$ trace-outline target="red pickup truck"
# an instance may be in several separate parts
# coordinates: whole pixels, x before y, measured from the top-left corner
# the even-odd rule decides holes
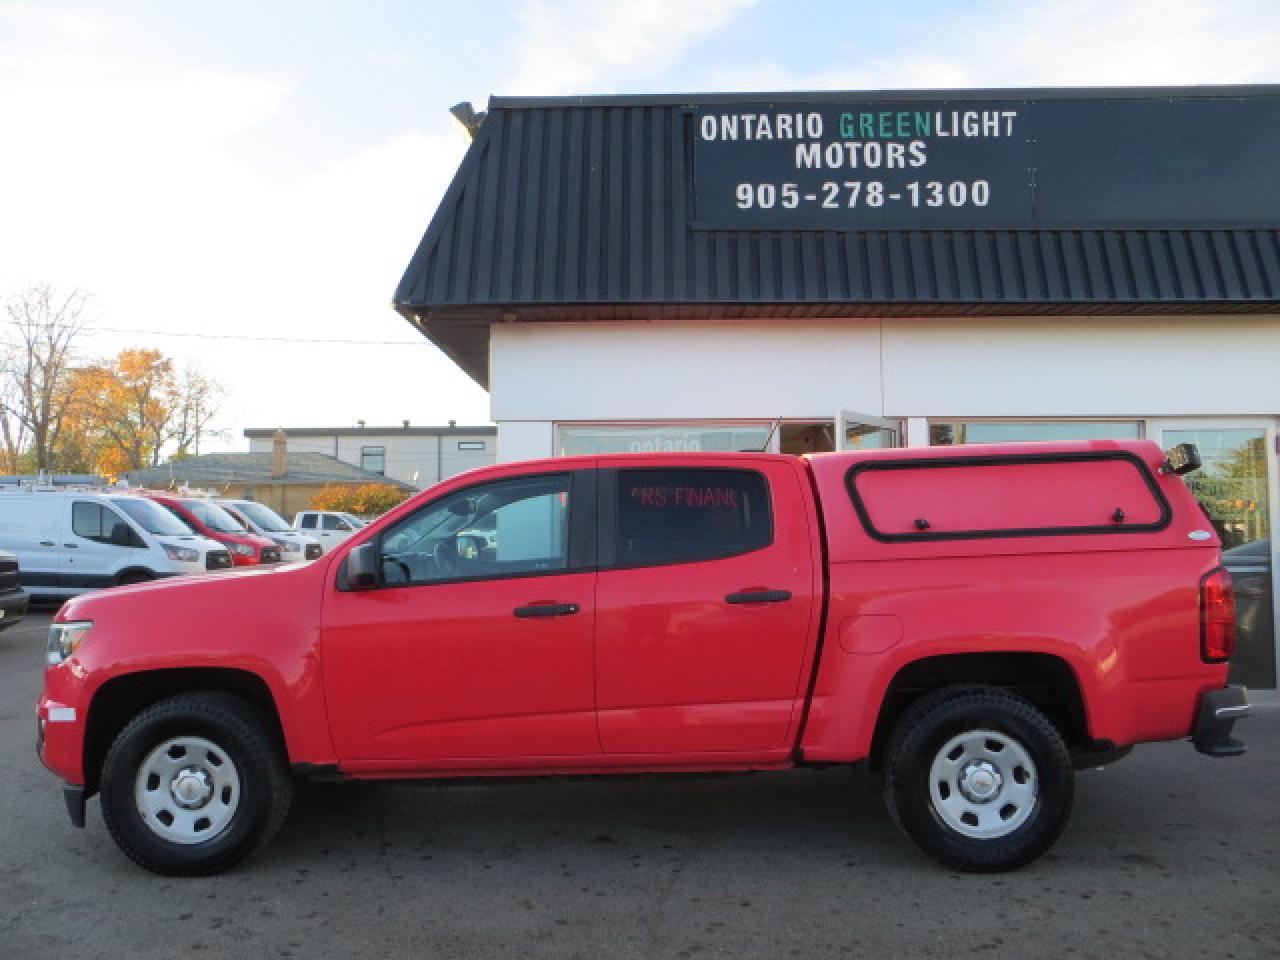
[[[87,797],[99,792],[105,824],[126,855],[165,875],[220,872],[267,842],[286,816],[295,777],[370,779],[776,770],[795,766],[868,763],[880,770],[892,819],[927,853],[955,869],[1015,869],[1046,851],[1065,827],[1073,799],[1073,768],[1112,760],[1137,742],[1186,738],[1213,757],[1241,753],[1231,727],[1250,710],[1243,689],[1225,684],[1234,638],[1232,593],[1217,535],[1177,474],[1196,465],[1193,447],[1164,455],[1153,443],[1100,441],[835,453],[802,458],[763,454],[618,455],[499,465],[455,477],[415,497],[311,564],[119,588],[69,600],[51,627],[44,690],[38,704],[40,757],[62,780],[72,822],[83,826]]]

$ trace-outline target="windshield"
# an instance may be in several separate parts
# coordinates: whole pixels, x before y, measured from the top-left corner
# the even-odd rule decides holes
[[[193,532],[186,524],[150,500],[132,497],[111,498],[112,503],[146,531],[153,534],[179,536],[190,536]]]
[[[367,525],[363,520],[351,514],[343,512],[338,514],[352,525],[353,529],[360,529]]]
[[[264,532],[293,532],[292,528],[270,508],[260,503],[252,501],[233,501],[232,505]]]
[[[207,527],[217,532],[226,533],[242,533],[247,532],[243,525],[226,511],[214,504],[206,501],[192,500],[182,500],[182,505]]]

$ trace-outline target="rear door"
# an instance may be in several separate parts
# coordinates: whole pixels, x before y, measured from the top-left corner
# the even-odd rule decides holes
[[[705,459],[696,466],[601,470],[600,567],[597,586],[596,685],[599,733],[605,754],[763,753],[786,746],[803,688],[802,670],[816,629],[817,591],[812,523],[799,463],[776,459]]]

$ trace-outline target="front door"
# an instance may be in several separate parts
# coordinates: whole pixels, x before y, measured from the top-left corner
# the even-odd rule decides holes
[[[349,770],[402,770],[517,766],[527,758],[579,757],[599,753],[594,716],[592,639],[595,576],[591,554],[594,494],[590,472],[563,472],[490,481],[462,489],[427,504],[374,537],[381,561],[381,583],[371,590],[347,591],[331,584],[323,613],[321,647],[332,734],[341,761]]]
[[[814,630],[816,591],[811,537],[814,519],[806,514],[798,463],[735,459],[696,467],[602,470],[600,570],[597,591],[596,681],[601,744],[606,754],[663,755],[665,763],[690,754],[727,752],[765,754],[785,746],[802,694],[802,667]]]
[[[1236,594],[1237,648],[1230,665],[1230,679],[1252,687],[1276,687],[1277,644],[1273,582],[1277,544],[1271,534],[1270,517],[1276,489],[1275,428],[1266,421],[1166,421],[1153,425],[1158,441],[1165,450],[1179,443],[1194,443],[1200,452],[1203,467],[1184,476],[1223,542],[1223,563],[1232,574]]]

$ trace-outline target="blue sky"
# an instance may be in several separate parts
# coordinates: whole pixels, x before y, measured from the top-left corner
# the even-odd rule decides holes
[[[130,345],[155,345],[221,379],[229,390],[221,420],[229,449],[243,449],[245,426],[487,420],[487,397],[389,309],[391,293],[468,142],[446,109],[463,98],[481,105],[488,96],[630,92],[1266,82],[1280,80],[1280,4],[1247,0],[1119,0],[866,3],[768,0],[693,0],[442,2],[231,2],[0,0],[0,251],[0,296],[41,280],[92,290],[96,328],[81,343],[86,354],[106,354]],[[185,333],[397,341],[389,345],[316,345],[111,333],[120,328]]]

